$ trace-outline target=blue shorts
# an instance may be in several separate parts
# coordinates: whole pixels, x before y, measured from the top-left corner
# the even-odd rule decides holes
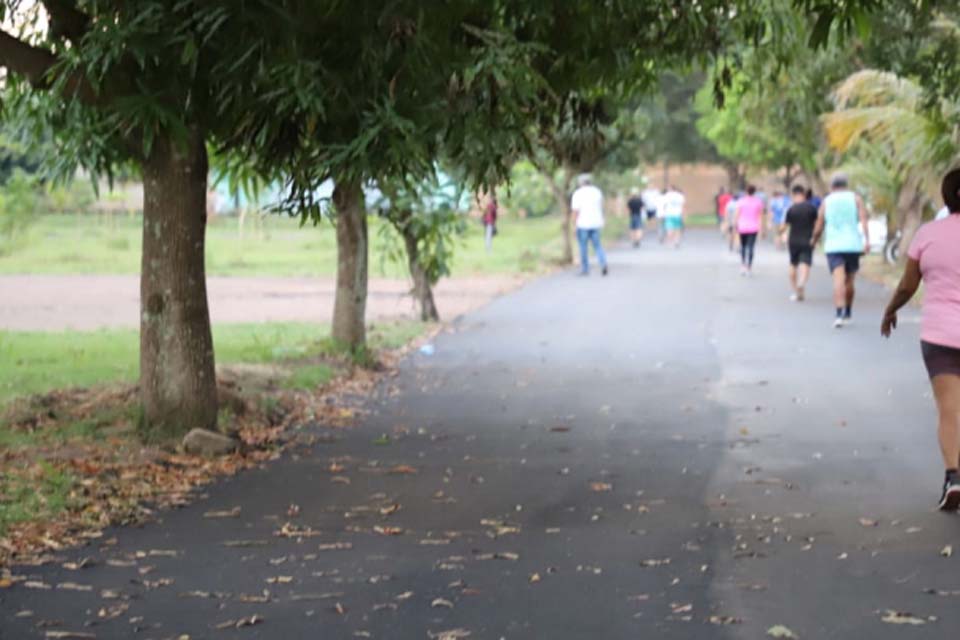
[[[644,228],[643,217],[642,213],[630,213],[630,230],[639,230]]]
[[[847,275],[853,275],[860,269],[860,263],[861,253],[847,252],[841,253],[830,253],[826,254],[829,269],[832,274],[838,268],[843,267]]]
[[[679,230],[683,228],[683,221],[681,217],[671,216],[664,218],[664,228],[668,231],[672,231]]]

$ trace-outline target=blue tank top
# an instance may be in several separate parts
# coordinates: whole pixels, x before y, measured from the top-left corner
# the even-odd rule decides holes
[[[862,253],[865,247],[860,228],[858,208],[855,194],[851,191],[838,191],[827,195],[824,201],[825,242],[824,249],[826,253]]]

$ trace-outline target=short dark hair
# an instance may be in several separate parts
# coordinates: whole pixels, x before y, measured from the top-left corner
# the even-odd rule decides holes
[[[793,186],[792,191],[793,194],[802,195],[806,196],[807,190],[803,185],[797,184]]]
[[[942,180],[941,189],[941,194],[945,204],[951,213],[960,212],[960,168],[955,168],[946,174]]]
[[[747,192],[750,196],[755,194],[757,189],[754,185],[751,184],[747,186]]]

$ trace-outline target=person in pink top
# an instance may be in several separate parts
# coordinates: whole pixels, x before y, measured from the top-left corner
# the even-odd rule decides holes
[[[904,274],[886,309],[881,326],[881,334],[888,338],[897,325],[897,312],[913,297],[922,280],[925,285],[921,327],[921,351],[931,381],[939,415],[939,442],[946,470],[939,508],[945,511],[957,511],[960,507],[960,393],[960,250],[960,169],[954,169],[944,177],[941,188],[943,199],[951,214],[944,219],[925,224],[917,232],[910,246]]]
[[[740,237],[741,259],[741,275],[745,276],[751,274],[754,257],[757,235],[763,233],[765,206],[763,200],[756,195],[756,186],[748,185],[746,195],[738,200],[735,219],[735,224]]]

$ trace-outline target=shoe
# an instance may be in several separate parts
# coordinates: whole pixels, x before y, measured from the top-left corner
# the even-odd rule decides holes
[[[607,276],[608,274],[608,268],[609,267],[605,266],[603,267],[602,268],[602,276]]]
[[[789,296],[789,300],[792,302],[799,302],[800,300],[800,296],[796,293],[794,293]]]
[[[741,268],[740,275],[741,277],[745,277],[747,276],[747,272],[746,268]]]
[[[833,324],[833,328],[838,329],[840,329],[844,327],[845,323],[843,318],[838,317],[834,320]]]
[[[944,511],[957,511],[960,507],[960,482],[956,479],[949,479],[944,482],[943,494],[938,506],[939,510]]]
[[[805,299],[805,292],[803,288],[800,288],[797,293],[797,301],[802,303]]]
[[[843,322],[844,326],[849,326],[853,324],[853,322],[852,317],[848,316],[843,317]]]

